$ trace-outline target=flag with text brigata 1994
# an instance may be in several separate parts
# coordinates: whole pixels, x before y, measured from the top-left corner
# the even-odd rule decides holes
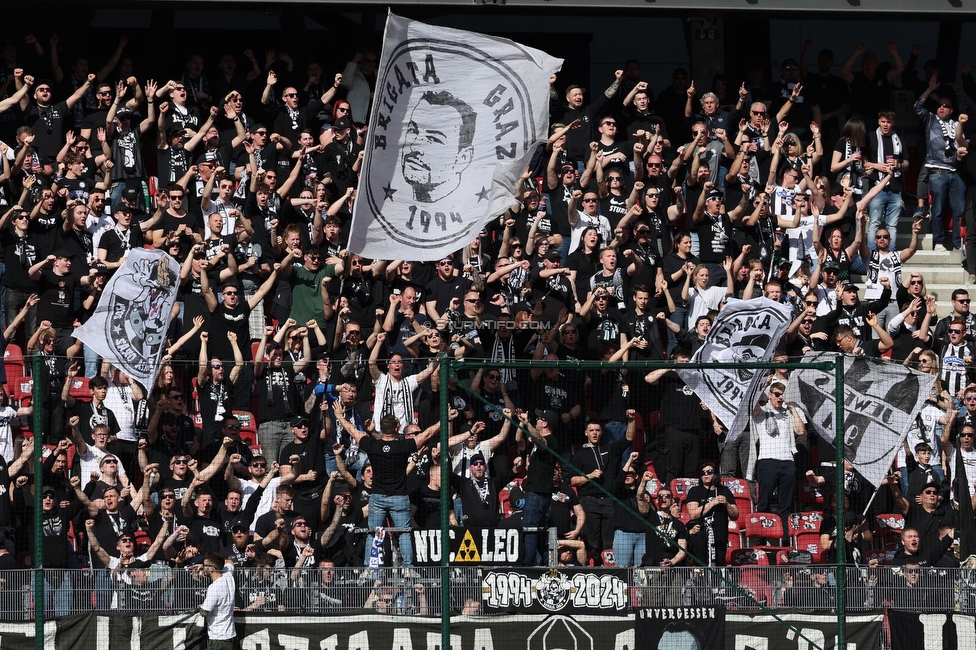
[[[388,16],[369,125],[365,138],[365,152],[349,236],[349,249],[368,258],[401,259],[409,252],[409,259],[420,261],[436,260],[472,242],[488,219],[500,215],[511,205],[518,178],[527,166],[538,144],[547,138],[550,76],[559,70],[563,61],[506,39],[407,20],[392,13]]]

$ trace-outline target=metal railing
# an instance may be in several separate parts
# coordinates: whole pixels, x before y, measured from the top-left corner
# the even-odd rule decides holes
[[[366,567],[252,568],[235,569],[238,611],[303,613],[328,616],[369,611],[392,615],[440,617],[442,611],[440,567],[370,568]],[[837,576],[834,567],[814,566],[726,567],[721,569],[636,567],[629,569],[628,611],[645,608],[721,605],[736,611],[787,610],[836,612],[838,608]],[[210,581],[198,568],[174,568],[162,563],[143,568],[128,568],[114,573],[105,569],[45,570],[45,619],[100,610],[173,613],[194,611],[203,601]],[[952,611],[976,614],[976,569],[889,567],[846,569],[844,605],[848,611],[911,610],[919,613]],[[0,571],[0,616],[4,620],[30,620],[33,616],[32,570]],[[452,614],[483,615],[482,567],[451,567],[448,600]]]

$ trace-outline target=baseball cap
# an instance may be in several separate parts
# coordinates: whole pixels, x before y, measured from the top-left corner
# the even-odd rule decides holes
[[[537,417],[546,421],[550,427],[554,426],[558,421],[559,418],[555,411],[551,410],[536,409],[535,413]]]
[[[118,108],[116,112],[116,118],[120,119],[126,117],[131,117],[132,112],[127,106],[123,106]]]
[[[122,192],[122,197],[127,200],[134,201],[138,199],[139,193],[137,189],[132,187],[128,187]]]
[[[75,257],[74,253],[73,253],[68,250],[64,248],[60,248],[55,250],[52,254],[57,258],[64,258],[71,259]]]
[[[837,261],[833,259],[829,259],[824,262],[823,269],[826,270],[830,269],[839,270],[840,267]]]
[[[713,189],[708,192],[706,196],[706,200],[716,199],[724,200],[724,194],[721,190],[717,189]]]
[[[308,426],[309,422],[307,418],[303,416],[296,416],[291,419],[291,427],[301,427],[303,423]]]
[[[351,123],[349,119],[344,117],[340,117],[333,124],[333,129],[340,129],[351,128]]]

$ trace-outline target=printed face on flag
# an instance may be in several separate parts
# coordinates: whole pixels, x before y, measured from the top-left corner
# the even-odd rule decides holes
[[[472,144],[478,115],[466,104],[447,92],[428,92],[423,94],[411,112],[411,116],[407,125],[405,146],[401,149],[402,161],[401,170],[404,181],[411,186],[414,200],[425,203],[437,202],[453,193],[461,183],[461,175],[470,166],[474,151]]]
[[[387,23],[372,112],[364,146],[363,167],[349,235],[349,249],[368,257],[390,259],[405,246],[415,249],[414,260],[435,260],[475,239],[487,218],[504,212],[518,178],[535,149],[535,144],[546,139],[549,77],[562,63],[537,51],[503,39],[420,23],[390,15]]]

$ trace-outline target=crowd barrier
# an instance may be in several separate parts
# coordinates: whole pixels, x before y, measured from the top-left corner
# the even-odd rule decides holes
[[[479,616],[525,612],[548,612],[584,615],[630,614],[644,608],[696,608],[720,606],[730,611],[793,610],[829,613],[837,608],[836,568],[822,565],[792,566],[703,568],[467,567],[449,567],[451,613]],[[441,616],[441,569],[437,567],[347,568],[248,568],[235,570],[238,611],[319,615],[347,615],[370,611],[392,616]],[[107,569],[45,570],[45,619],[96,611],[137,611],[169,614],[194,611],[204,598],[209,581],[197,568],[173,568],[163,563],[113,572]],[[968,569],[903,567],[846,568],[845,607],[851,613],[889,609],[976,614],[976,571]],[[33,619],[33,572],[29,570],[0,571],[0,618],[8,621]]]

